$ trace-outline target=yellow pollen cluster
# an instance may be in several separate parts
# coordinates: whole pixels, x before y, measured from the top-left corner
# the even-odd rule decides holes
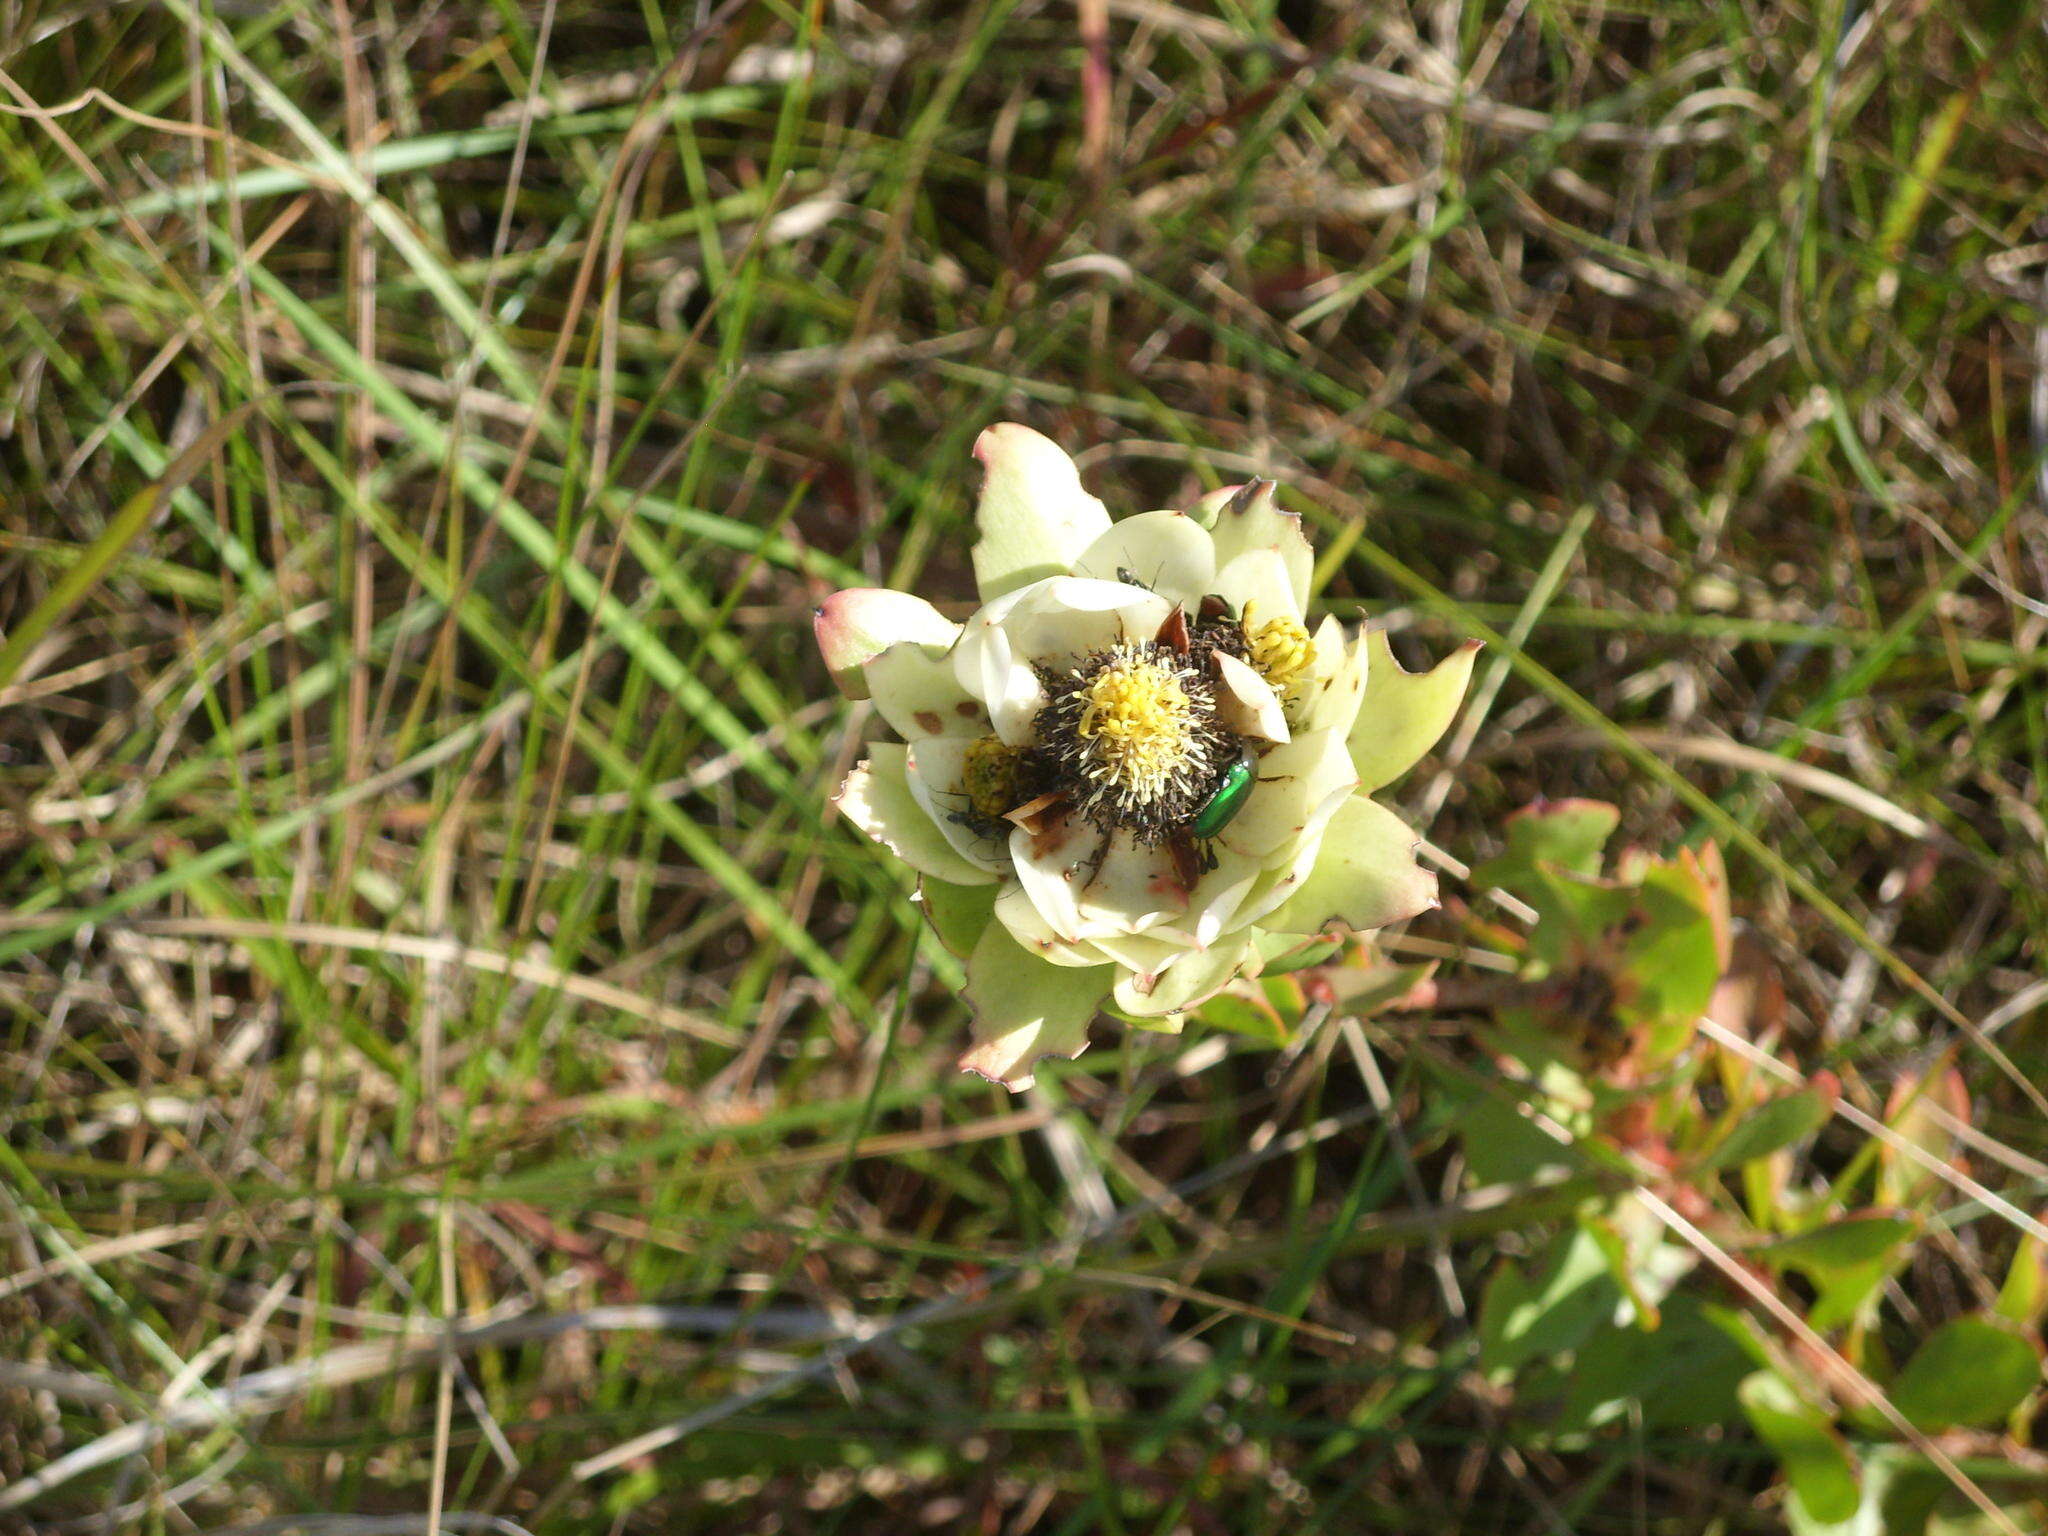
[[[1301,623],[1284,615],[1255,623],[1252,604],[1246,603],[1242,622],[1251,664],[1283,698],[1291,693],[1296,683],[1315,659],[1315,649],[1307,631]]]
[[[1086,771],[1095,781],[1115,788],[1127,804],[1158,800],[1188,770],[1197,723],[1196,708],[1173,667],[1159,660],[1137,655],[1113,655],[1111,660],[1083,687],[1085,701],[1077,733],[1089,746]]]
[[[962,787],[975,814],[990,820],[998,820],[1021,803],[1020,778],[1021,753],[1003,742],[997,735],[987,735],[973,742],[966,751],[962,771]]]

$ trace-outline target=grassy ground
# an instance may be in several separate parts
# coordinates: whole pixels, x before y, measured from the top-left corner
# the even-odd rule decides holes
[[[1434,1067],[1492,1070],[1455,1009],[1310,1030],[1281,1050],[1219,1031],[1116,1035],[1018,1099],[949,1069],[966,1031],[954,962],[921,934],[905,881],[824,808],[873,722],[834,699],[809,644],[810,607],[835,585],[892,584],[964,601],[975,433],[1017,418],[1066,443],[1113,509],[1171,506],[1261,472],[1312,525],[1328,607],[1383,617],[1409,660],[1488,637],[1468,713],[1394,799],[1459,861],[1496,852],[1504,813],[1541,794],[1614,800],[1630,841],[1723,843],[1736,907],[1786,995],[1772,1051],[1867,1113],[1953,1056],[1969,1173],[2024,1212],[2042,1204],[2048,741],[2048,535],[2041,520],[2048,50],[2026,8],[1912,3],[917,3],[133,4],[0,0],[0,1233],[0,1521],[43,1530],[1765,1532],[1788,1519],[1778,1464],[1740,1419],[1676,1431],[1625,1419],[1571,1439],[1472,1354],[1482,1287],[1567,1214],[1552,1183],[1470,1177]],[[1890,1276],[1877,1329],[1895,1354],[2005,1282],[2014,1224],[1948,1183],[1929,1186],[1923,1239]],[[1967,1478],[2041,1463],[2019,1422],[1945,1444]],[[1838,1117],[1785,1174],[1822,1189],[1869,1141]],[[1448,905],[1396,944],[1454,953],[1473,891],[1446,877]],[[1700,1291],[1767,1322],[1756,1296],[1703,1270]]]

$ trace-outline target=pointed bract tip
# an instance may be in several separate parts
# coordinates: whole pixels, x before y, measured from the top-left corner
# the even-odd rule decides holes
[[[973,456],[986,466],[992,458],[1008,453],[1033,451],[1041,444],[1063,453],[1051,440],[1031,427],[1015,422],[997,422],[978,433],[972,449]]]
[[[960,627],[940,614],[930,603],[912,595],[884,589],[856,588],[835,592],[814,609],[814,630],[818,647],[836,686],[849,699],[864,699],[870,696],[862,669],[890,646],[908,641],[938,647],[951,645]]]

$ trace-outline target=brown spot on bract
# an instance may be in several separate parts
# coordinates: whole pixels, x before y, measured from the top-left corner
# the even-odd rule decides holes
[[[955,705],[955,712],[963,718],[971,720],[979,718],[981,714],[981,706],[973,700],[963,700]]]
[[[1071,840],[1071,834],[1065,818],[1061,818],[1033,835],[1031,846],[1031,856],[1036,860],[1043,861],[1053,859]]]
[[[936,712],[927,710],[918,712],[913,716],[918,725],[929,734],[938,735],[943,728],[943,721]]]
[[[1031,837],[1030,854],[1035,861],[1051,861],[1073,842],[1075,831],[1065,802],[1054,796],[1055,804],[1037,816],[1035,823],[1025,827]],[[1073,878],[1070,870],[1066,878]]]

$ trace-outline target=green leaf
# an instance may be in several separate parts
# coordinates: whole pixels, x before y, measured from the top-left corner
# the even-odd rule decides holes
[[[1891,1536],[1891,1532],[1912,1532],[1916,1536],[2008,1536],[2013,1529],[2041,1531],[2048,1523],[2048,1500],[2039,1471],[2018,1467],[1986,1467],[1981,1460],[1963,1463],[1963,1470],[1990,1494],[2003,1519],[1997,1519],[1971,1502],[1931,1468],[1901,1489],[1902,1497],[1885,1500],[1885,1514],[1894,1520],[1883,1536]],[[2005,1477],[2030,1482],[2032,1488],[2002,1495],[1996,1484]],[[1906,1506],[1909,1498],[1920,1508],[1903,1507],[1894,1515],[1895,1506]],[[1905,1522],[1916,1515],[1921,1523],[1916,1526]]]
[[[1390,1005],[1410,997],[1433,976],[1437,968],[1435,961],[1404,965],[1371,961],[1361,964],[1333,966],[1325,970],[1320,980],[1335,1005],[1345,1013],[1360,1017],[1371,1017]]]
[[[1539,920],[1529,935],[1528,954],[1544,974],[1587,967],[1613,981],[1611,972],[1621,931],[1637,910],[1637,893],[1631,888],[1547,866],[1532,871],[1519,891],[1539,912]]]
[[[1751,1250],[1751,1255],[1775,1266],[1795,1268],[1810,1275],[1821,1276],[1856,1270],[1887,1261],[1902,1244],[1914,1238],[1921,1224],[1916,1216],[1889,1212],[1862,1212]]]
[[[1958,1425],[1990,1426],[2004,1419],[2041,1384],[2041,1361],[2035,1345],[1987,1316],[1975,1315],[1953,1319],[1924,1340],[1889,1387],[1892,1403],[1919,1429],[1934,1434]]]
[[[1882,1286],[1896,1268],[1896,1261],[1889,1257],[1883,1260],[1811,1274],[1818,1293],[1807,1314],[1808,1325],[1823,1331],[1853,1323],[1866,1306],[1874,1303]]]
[[[1823,1522],[1844,1522],[1856,1514],[1860,1498],[1855,1462],[1829,1416],[1804,1399],[1776,1372],[1766,1370],[1745,1377],[1736,1392],[1753,1429],[1777,1457],[1802,1514]]]
[[[1209,999],[1196,1010],[1195,1017],[1211,1026],[1244,1036],[1266,1046],[1280,1046],[1288,1043],[1289,1033],[1275,1011],[1234,993],[1224,992]]]
[[[1610,1276],[1629,1303],[1636,1326],[1653,1330],[1661,1325],[1659,1304],[1664,1288],[1653,1270],[1657,1239],[1653,1236],[1641,1261],[1631,1252],[1628,1237],[1614,1221],[1605,1217],[1589,1215],[1581,1218],[1582,1227],[1597,1245],[1607,1264]]]
[[[662,1489],[661,1479],[653,1467],[643,1466],[630,1472],[612,1485],[605,1493],[604,1504],[608,1513],[622,1518],[659,1497]]]
[[[1639,923],[1627,939],[1615,977],[1617,1016],[1627,1025],[1652,1029],[1651,1057],[1666,1061],[1690,1041],[1694,1024],[1707,1008],[1723,969],[1709,895],[1695,872],[1679,864],[1657,861],[1646,866],[1631,914]]]
[[[1325,964],[1337,955],[1346,941],[1340,938],[1310,938],[1305,940],[1301,934],[1258,932],[1254,940],[1261,959],[1261,975],[1280,975]]]
[[[1766,1102],[1733,1128],[1699,1163],[1703,1171],[1739,1166],[1767,1156],[1810,1135],[1830,1118],[1838,1094],[1831,1082],[1820,1086],[1811,1086]]]
[[[1434,1076],[1443,1084],[1445,1104],[1451,1109],[1445,1124],[1460,1135],[1471,1176],[1482,1185],[1517,1182],[1546,1172],[1578,1171],[1584,1166],[1567,1147],[1550,1137],[1521,1115],[1511,1102],[1474,1088],[1472,1084]]]
[[[1619,1419],[1634,1405],[1646,1429],[1679,1429],[1722,1424],[1737,1412],[1736,1387],[1756,1366],[1721,1326],[1706,1316],[1695,1299],[1680,1295],[1666,1305],[1659,1328],[1618,1327],[1599,1330],[1578,1350],[1557,1425],[1565,1433],[1589,1430]]]
[[[2032,1234],[2022,1233],[1998,1297],[1995,1309],[1999,1316],[2024,1326],[2035,1326],[2048,1306],[2048,1246]]]
[[[1598,873],[1602,848],[1619,823],[1619,811],[1615,806],[1588,798],[1556,801],[1539,801],[1511,815],[1503,826],[1507,845],[1501,854],[1473,869],[1470,882],[1477,890],[1495,885],[1521,894],[1532,884],[1536,873],[1545,865],[1590,877]]]
[[[1504,1263],[1489,1280],[1482,1299],[1479,1330],[1481,1371],[1505,1377],[1533,1358],[1555,1356],[1578,1346],[1604,1319],[1612,1317],[1621,1294],[1608,1271],[1606,1259],[1593,1235],[1576,1227],[1553,1246],[1551,1257],[1541,1274],[1533,1279],[1512,1263]]]
[[[1844,1517],[1826,1520],[1816,1517],[1797,1497],[1788,1500],[1785,1508],[1786,1522],[1792,1536],[1934,1536],[1921,1525],[1930,1495],[1949,1485],[1937,1475],[1921,1479],[1921,1490],[1911,1488],[1913,1471],[1926,1465],[1899,1446],[1879,1445],[1867,1448],[1861,1456],[1858,1504]]]

